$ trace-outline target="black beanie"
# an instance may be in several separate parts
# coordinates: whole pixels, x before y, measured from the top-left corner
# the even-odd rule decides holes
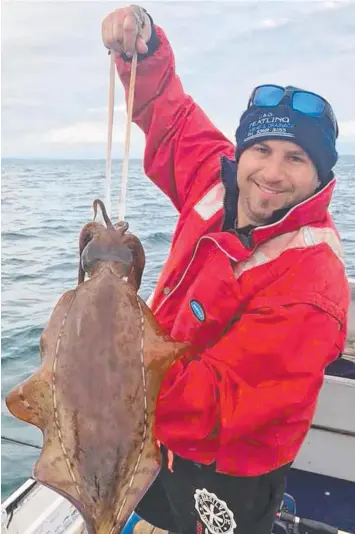
[[[279,139],[293,142],[300,146],[310,157],[317,169],[320,182],[325,183],[332,169],[337,162],[338,156],[335,145],[336,139],[336,134],[328,117],[313,117],[294,110],[286,105],[282,104],[276,107],[261,108],[253,105],[243,113],[236,134],[236,160],[238,161],[242,152],[256,142],[268,139]]]

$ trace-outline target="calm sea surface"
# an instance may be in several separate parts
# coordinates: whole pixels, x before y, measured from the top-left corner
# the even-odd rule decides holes
[[[81,227],[92,219],[92,200],[98,197],[105,201],[105,161],[19,161],[4,160],[2,164],[2,406],[2,435],[37,444],[43,443],[40,431],[17,420],[8,414],[3,398],[10,388],[26,378],[38,368],[39,362],[38,346],[40,335],[60,295],[75,286],[78,266],[78,238]],[[167,199],[144,175],[141,162],[133,161],[130,165],[126,217],[132,232],[139,236],[146,253],[146,265],[140,295],[146,299],[153,288],[168,252],[177,214]],[[355,276],[355,156],[341,157],[336,170],[338,181],[333,200],[330,208],[342,238],[346,254],[346,268],[348,276]],[[31,475],[32,466],[39,454],[38,450],[12,444],[2,441],[2,500]],[[112,193],[112,218],[117,221],[118,207],[118,190],[121,174],[121,162],[113,162]]]

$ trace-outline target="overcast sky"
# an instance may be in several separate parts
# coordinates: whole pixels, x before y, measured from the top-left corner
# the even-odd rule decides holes
[[[140,4],[150,12],[156,23],[164,28],[175,52],[177,69],[185,88],[205,110],[216,125],[233,140],[236,126],[253,87],[261,83],[294,84],[322,94],[332,103],[340,124],[339,153],[355,153],[355,1],[295,1],[224,2],[220,1],[144,2]],[[33,157],[106,158],[109,58],[101,40],[101,22],[108,13],[125,4],[88,1],[82,2],[30,1],[2,1],[2,157]],[[113,157],[122,157],[125,110],[122,90],[116,77],[116,102]],[[131,154],[135,157],[142,157],[144,142],[143,136],[135,126],[132,133]]]

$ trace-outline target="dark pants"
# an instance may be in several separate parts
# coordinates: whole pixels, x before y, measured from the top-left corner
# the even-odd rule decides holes
[[[162,447],[163,465],[160,473],[136,509],[137,514],[154,526],[172,532],[184,534],[249,534],[270,534],[275,517],[281,502],[285,486],[285,474],[290,466],[286,466],[265,475],[253,477],[239,477],[216,473],[214,465],[206,466],[189,461],[175,455],[173,468],[174,472],[168,471],[166,450]]]

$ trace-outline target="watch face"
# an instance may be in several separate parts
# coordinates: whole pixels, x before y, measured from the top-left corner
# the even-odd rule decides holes
[[[195,507],[202,521],[206,526],[208,530],[211,534],[223,534],[232,533],[237,526],[235,522],[233,513],[228,508],[226,503],[218,498],[214,493],[210,493],[205,489],[200,490],[196,490],[194,495],[195,501]]]

